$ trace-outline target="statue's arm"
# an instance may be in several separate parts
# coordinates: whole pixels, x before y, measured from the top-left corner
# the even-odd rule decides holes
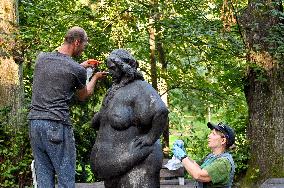
[[[98,130],[100,126],[100,121],[101,117],[100,113],[101,114],[100,112],[96,112],[94,115],[93,119],[92,120],[92,127],[96,130]]]
[[[155,143],[159,138],[168,122],[168,111],[166,107],[161,107],[156,111],[152,120],[152,126],[147,135],[145,136],[148,138],[148,142],[147,145],[149,144],[151,145]]]
[[[139,146],[141,147],[146,146],[150,146],[154,144],[159,138],[168,122],[168,111],[166,107],[160,107],[152,112],[152,114],[153,114],[151,119],[148,123],[150,127],[148,132],[143,135],[144,136],[138,137],[134,140],[134,144],[138,147]]]
[[[152,145],[158,140],[164,129],[168,123],[168,110],[166,106],[156,91],[148,84],[142,83],[138,90],[139,92],[138,97],[135,98],[135,105],[134,109],[135,114],[139,117],[142,129],[147,130],[144,134],[144,135],[138,138],[134,141],[136,145],[147,146]]]

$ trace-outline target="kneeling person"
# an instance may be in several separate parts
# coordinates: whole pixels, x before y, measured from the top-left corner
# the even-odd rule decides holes
[[[228,153],[228,149],[234,144],[235,140],[235,134],[233,129],[227,125],[222,123],[215,125],[209,122],[208,122],[207,126],[212,130],[208,137],[208,146],[213,151],[209,155],[205,157],[201,166],[187,156],[185,150],[181,144],[180,140],[176,141],[173,146],[173,152],[174,156],[180,160],[185,168],[188,172],[198,183],[198,188],[217,187],[222,187],[231,188],[235,171],[235,165],[232,157],[230,153]]]

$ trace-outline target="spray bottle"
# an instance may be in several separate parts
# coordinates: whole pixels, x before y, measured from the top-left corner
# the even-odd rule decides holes
[[[89,67],[86,69],[87,73],[87,83],[88,83],[90,79],[93,75],[94,69],[93,67]],[[95,67],[97,67],[100,63],[100,62],[94,59],[89,59],[88,61],[87,59],[87,63],[93,65]]]

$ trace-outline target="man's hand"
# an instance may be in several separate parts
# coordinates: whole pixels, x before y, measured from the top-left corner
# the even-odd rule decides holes
[[[181,160],[187,156],[186,152],[182,149],[176,145],[175,145],[172,150],[172,151],[174,155],[177,159]]]
[[[77,90],[76,94],[78,98],[80,101],[84,101],[87,98],[93,94],[95,85],[96,85],[97,80],[104,78],[107,74],[107,72],[97,72],[86,85],[85,87],[79,90]]]
[[[92,63],[92,61],[88,60],[83,62],[81,64],[79,64],[85,68],[90,68],[88,67],[93,68],[94,68],[98,66],[100,64],[97,60],[98,63]]]
[[[95,77],[96,80],[98,80],[107,76],[108,72],[96,72],[93,77]]]

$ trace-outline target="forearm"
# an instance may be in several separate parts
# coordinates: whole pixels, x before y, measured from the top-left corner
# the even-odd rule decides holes
[[[189,174],[196,180],[202,182],[210,182],[211,180],[210,176],[209,176],[207,171],[202,169],[201,168],[196,162],[188,157],[187,157],[183,159],[182,162],[183,165]]]
[[[98,78],[96,76],[95,74],[87,84],[86,86],[87,88],[87,97],[91,96],[94,92],[94,89],[96,85]]]
[[[97,77],[94,75],[90,81],[83,89],[79,90],[78,90],[76,94],[79,100],[82,101],[86,100],[89,96],[93,94],[95,86],[97,81]]]

